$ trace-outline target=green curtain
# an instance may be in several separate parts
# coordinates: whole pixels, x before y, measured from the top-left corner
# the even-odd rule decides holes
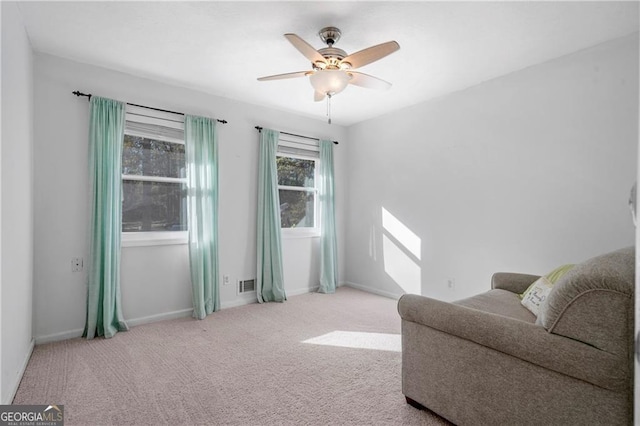
[[[257,296],[260,303],[273,301],[282,302],[286,300],[284,287],[280,219],[280,209],[276,159],[276,155],[279,137],[279,132],[263,128],[260,134],[260,150],[258,184],[257,259]]]
[[[338,276],[337,269],[337,244],[336,239],[335,216],[334,175],[333,152],[333,142],[326,140],[320,140],[319,144],[320,152],[319,177],[319,198],[321,211],[320,218],[321,235],[320,238],[320,283],[319,292],[324,293],[334,293],[336,288]]]
[[[83,338],[92,339],[96,336],[112,337],[119,331],[129,330],[121,312],[120,270],[122,191],[121,167],[124,131],[125,105],[121,102],[94,96],[90,99],[89,164],[92,212],[91,216],[90,255],[88,278],[87,315]]]
[[[187,199],[190,271],[192,289],[192,296],[194,311],[193,316],[201,320],[213,312],[219,310],[218,255],[218,166],[216,122],[212,119],[186,115],[185,120],[185,146],[187,170]]]

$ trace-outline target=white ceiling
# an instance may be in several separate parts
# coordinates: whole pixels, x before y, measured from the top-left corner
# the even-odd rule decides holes
[[[324,47],[316,33],[324,26],[338,26],[342,31],[342,39],[335,45],[351,53],[388,40],[397,40],[401,50],[360,70],[394,83],[389,91],[375,91],[352,86],[334,97],[332,107],[333,123],[348,125],[477,84],[508,73],[638,31],[639,27],[639,8],[636,2],[359,2],[21,2],[19,6],[34,50],[255,104],[269,106],[323,119],[327,110],[325,103],[313,103],[313,91],[307,78],[258,82],[256,77],[310,69],[310,63],[283,37],[284,33],[295,32],[316,48]]]

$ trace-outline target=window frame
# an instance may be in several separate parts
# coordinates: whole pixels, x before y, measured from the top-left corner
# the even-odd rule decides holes
[[[306,155],[303,153],[294,153],[284,152],[280,150],[280,146],[281,138],[278,145],[278,149],[276,153],[276,157],[284,157],[312,161],[314,162],[314,187],[292,186],[277,184],[278,191],[282,190],[286,190],[304,192],[314,192],[314,227],[286,228],[282,227],[282,222],[280,217],[280,224],[281,234],[285,239],[302,238],[309,238],[320,237],[321,230],[319,217],[320,211],[320,201],[318,184],[319,182],[319,165],[320,161],[319,156],[315,156],[311,154]]]
[[[130,247],[183,244],[188,244],[188,230],[180,231],[134,231],[126,232],[121,230],[121,247]],[[140,123],[159,125],[176,129],[184,132],[184,116],[177,114],[151,110],[146,108],[127,105],[126,115],[128,121],[134,121]],[[121,182],[123,186],[125,181],[134,181],[187,184],[187,178],[178,178],[161,176],[133,175],[123,174],[121,168]],[[130,130],[125,122],[124,134],[164,142],[185,145],[184,135],[181,139],[173,137],[166,137],[139,130]],[[186,170],[186,157],[185,159],[185,172]]]

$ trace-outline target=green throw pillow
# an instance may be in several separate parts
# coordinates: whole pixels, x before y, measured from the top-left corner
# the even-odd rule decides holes
[[[549,283],[553,286],[556,282],[570,270],[576,265],[574,264],[567,264],[559,267],[553,270],[544,276]],[[534,287],[535,283],[534,281],[523,293],[519,295],[520,299],[523,299],[530,291]]]

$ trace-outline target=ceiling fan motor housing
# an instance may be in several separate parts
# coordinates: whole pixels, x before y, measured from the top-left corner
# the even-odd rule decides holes
[[[328,47],[326,48],[318,49],[318,52],[324,57],[328,59],[331,58],[339,59],[340,60],[347,56],[346,52],[343,50],[338,48],[332,47]]]
[[[324,69],[340,69],[345,70],[351,68],[351,64],[341,61],[348,56],[344,50],[334,47],[334,44],[341,38],[341,31],[335,27],[326,27],[321,29],[318,34],[323,42],[327,44],[328,47],[317,50],[326,59],[325,63],[321,63],[318,61],[312,64],[315,70]]]

